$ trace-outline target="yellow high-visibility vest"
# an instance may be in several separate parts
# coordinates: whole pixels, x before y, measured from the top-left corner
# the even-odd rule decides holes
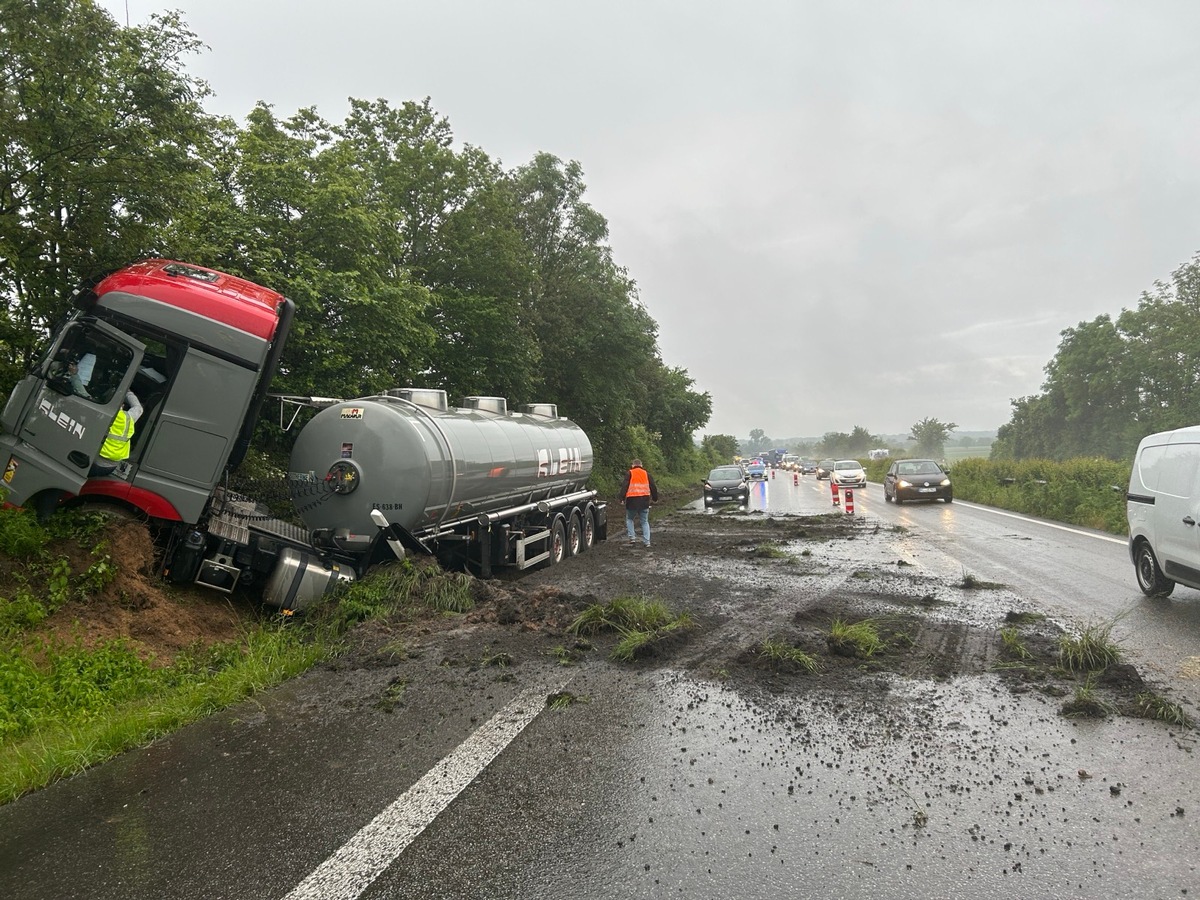
[[[123,408],[117,413],[111,426],[107,437],[99,451],[101,457],[115,462],[119,462],[127,459],[130,453],[130,442],[134,433],[134,421]]]

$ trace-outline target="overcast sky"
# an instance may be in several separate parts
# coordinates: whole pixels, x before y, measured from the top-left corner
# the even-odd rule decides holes
[[[154,11],[177,9],[210,50],[188,64],[216,90],[209,110],[243,119],[257,100],[269,102],[281,118],[310,105],[329,121],[342,122],[350,97],[401,102],[429,97],[461,142],[474,144],[513,169],[541,150],[583,165],[588,201],[608,220],[616,261],[629,271],[658,327],[663,360],[686,370],[713,399],[713,420],[700,432],[747,436],[755,427],[778,439],[863,428],[897,434],[928,415],[970,430],[992,429],[1010,420],[1010,399],[1038,392],[1062,329],[1130,306],[1200,249],[1200,3],[1195,0],[1016,0],[727,2],[630,0],[340,0],[103,0],[118,22],[140,24]]]

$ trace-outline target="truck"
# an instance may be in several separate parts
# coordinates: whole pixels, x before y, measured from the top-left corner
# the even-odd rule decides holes
[[[356,399],[279,397],[320,410],[299,431],[289,461],[286,483],[300,523],[273,518],[259,502],[229,490],[228,476],[244,460],[296,313],[294,303],[277,292],[221,271],[173,260],[151,259],[130,265],[75,293],[73,312],[51,333],[46,353],[14,388],[0,416],[0,459],[7,459],[0,483],[6,505],[28,507],[44,518],[62,507],[86,507],[133,515],[151,522],[162,547],[160,574],[177,584],[193,583],[230,594],[239,587],[262,586],[264,601],[286,612],[302,611],[339,584],[361,578],[372,566],[419,552],[490,578],[497,567],[552,566],[607,538],[607,506],[586,483],[594,460],[587,435],[549,403],[532,403],[510,413],[503,397],[469,397],[452,409],[443,390],[403,387]],[[95,466],[111,425],[130,391],[141,405],[127,457],[110,469]]]
[[[764,451],[761,456],[767,466],[773,468],[777,468],[781,465],[783,457],[788,453],[787,448],[776,448]]]

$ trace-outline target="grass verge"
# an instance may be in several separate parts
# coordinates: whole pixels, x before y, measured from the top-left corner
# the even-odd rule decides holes
[[[116,642],[89,655],[103,668],[92,677],[72,663],[83,659],[76,650],[50,651],[41,670],[9,649],[0,676],[4,689],[6,739],[0,747],[0,803],[7,803],[24,793],[78,772],[128,749],[142,745],[304,671],[325,655],[327,647],[304,640],[297,629],[268,625],[247,635],[241,645],[216,647],[202,659],[186,658],[169,668],[151,671],[132,651]],[[116,693],[125,697],[108,705],[90,695],[104,690],[106,677],[111,684],[123,683]],[[64,679],[64,667],[76,677]],[[20,672],[20,683],[12,676]]]
[[[419,607],[449,614],[472,609],[471,578],[408,560],[382,569],[336,593],[304,617],[290,620],[270,619],[248,629],[239,640],[180,655],[171,666],[154,667],[121,640],[94,647],[49,644],[18,632],[0,636],[0,802],[1,804],[130,749],[147,743],[304,672],[317,662],[339,653],[346,632],[359,622],[378,618],[415,616]],[[503,653],[486,660],[491,665],[504,666]]]

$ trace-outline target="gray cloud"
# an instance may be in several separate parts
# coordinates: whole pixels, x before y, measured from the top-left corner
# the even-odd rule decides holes
[[[333,121],[345,114],[347,97],[432,100],[462,139],[515,166],[542,150],[583,163],[591,202],[609,219],[616,256],[638,283],[642,300],[658,322],[664,360],[687,369],[715,403],[708,433],[806,435],[861,426],[894,433],[929,415],[977,430],[1008,421],[1010,399],[1036,392],[1063,328],[1137,303],[1138,296],[1200,249],[1200,59],[1194,51],[1200,5],[1190,2],[787,2],[490,2],[233,3],[228,0],[175,0],[194,30],[213,49],[191,67],[218,91],[212,109],[241,117],[261,98],[283,115],[312,104]],[[141,22],[158,4],[129,0],[130,17]],[[123,21],[125,2],[103,4]]]

